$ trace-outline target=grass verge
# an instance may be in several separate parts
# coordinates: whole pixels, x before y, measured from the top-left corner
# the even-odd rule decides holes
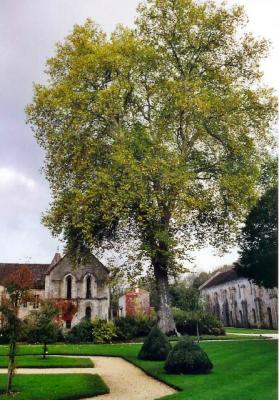
[[[39,374],[37,375],[16,375],[14,378],[13,390],[15,394],[11,397],[3,394],[6,382],[6,375],[0,375],[0,386],[1,400],[10,400],[11,398],[14,400],[73,400],[96,396],[102,394],[108,393],[109,389],[98,375],[86,374],[58,374],[44,375]]]
[[[16,366],[19,368],[89,368],[95,366],[90,358],[80,358],[62,357],[50,356],[45,359],[42,358],[42,356],[21,356],[16,358]],[[8,365],[8,358],[5,356],[0,358],[0,368],[6,368]]]
[[[96,347],[94,344],[90,343],[81,344],[77,345],[61,343],[56,344],[48,346],[49,354],[71,354],[88,355],[92,355],[91,349]],[[237,340],[235,341],[244,340],[265,340],[265,337],[250,337],[238,335],[230,334],[229,332],[224,336],[202,335],[200,339],[201,341],[232,340]],[[42,345],[37,345],[19,344],[17,347],[17,355],[42,355]],[[130,345],[136,343],[142,343],[146,338],[142,337],[129,342],[123,343],[113,343],[113,346],[121,346]],[[0,356],[8,354],[9,350],[8,345],[0,345]],[[72,353],[64,349],[74,349],[78,346],[80,353]],[[170,341],[178,341],[178,336],[170,337]],[[195,336],[191,336],[193,340],[197,340]]]

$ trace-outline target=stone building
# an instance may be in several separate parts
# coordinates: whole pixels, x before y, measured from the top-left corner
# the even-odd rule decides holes
[[[145,315],[149,316],[151,312],[150,303],[150,296],[148,291],[138,288],[134,288],[136,289],[131,289],[127,291],[124,295],[119,298],[118,303],[119,307],[118,312],[118,317],[132,316],[141,315]]]
[[[109,271],[93,254],[86,264],[74,268],[68,256],[62,257],[57,253],[50,264],[22,264],[0,263],[0,297],[4,290],[4,283],[9,275],[18,269],[23,267],[27,268],[31,271],[33,283],[32,288],[34,299],[31,303],[27,303],[22,306],[19,311],[20,318],[25,318],[30,312],[40,308],[40,299],[53,299],[60,305],[64,307],[65,318],[63,318],[64,323],[64,327],[68,329],[80,322],[82,318],[86,317],[92,319],[96,317],[103,319],[108,319],[109,311],[109,289],[106,283]],[[72,306],[74,313],[67,313],[68,306]]]
[[[199,288],[209,310],[222,320],[225,326],[263,328],[278,328],[278,305],[277,301],[278,293],[278,288],[268,289],[255,285],[246,278],[238,277],[234,267],[228,267],[226,270],[219,271],[210,278],[203,284]]]

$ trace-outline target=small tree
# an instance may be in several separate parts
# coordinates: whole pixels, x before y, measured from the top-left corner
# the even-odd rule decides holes
[[[138,355],[138,359],[157,361],[161,361],[166,360],[168,355],[171,350],[171,346],[166,335],[164,335],[158,327],[154,326],[146,338],[144,342]]]
[[[31,328],[28,333],[28,334],[32,336],[34,340],[38,342],[43,344],[43,358],[46,359],[47,353],[47,345],[56,341],[59,335],[59,328],[58,324],[55,320],[59,313],[59,309],[53,300],[44,300],[41,304],[40,310],[32,315],[32,324]]]
[[[196,332],[198,343],[200,338],[199,329],[199,322],[202,316],[203,309],[199,290],[194,287],[187,287],[182,283],[178,283],[170,286],[170,291],[171,301],[173,306],[190,313],[195,317],[196,321]]]
[[[185,284],[181,283],[177,283],[170,286],[170,294],[172,306],[175,307],[179,308],[186,311],[196,311],[196,307],[198,300],[199,295],[199,291],[195,288],[190,287],[186,287]]]
[[[4,283],[5,290],[2,296],[0,308],[0,312],[2,313],[2,320],[9,337],[10,342],[9,347],[9,355],[8,376],[6,394],[11,396],[12,392],[12,383],[15,367],[16,347],[16,343],[22,333],[23,325],[18,315],[20,306],[24,303],[31,300],[32,296],[30,289],[32,288],[33,280],[32,273],[27,267],[19,267],[8,276]]]

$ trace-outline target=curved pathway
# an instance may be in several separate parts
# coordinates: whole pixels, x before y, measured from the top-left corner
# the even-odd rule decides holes
[[[231,332],[228,334],[232,335],[247,336],[247,338],[252,337],[261,337],[259,336],[269,339],[279,339],[279,334],[277,333],[243,333]]]
[[[103,395],[84,400],[153,400],[158,398],[176,393],[176,390],[165,384],[160,382],[144,373],[143,371],[120,357],[101,357],[89,357],[94,360],[95,368],[19,368],[15,371],[20,374],[48,374],[71,373],[88,373],[100,375],[109,388],[111,393]],[[7,373],[7,369],[1,369],[0,373]]]

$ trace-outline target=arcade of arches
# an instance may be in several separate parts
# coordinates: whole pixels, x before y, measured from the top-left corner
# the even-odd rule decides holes
[[[206,302],[208,309],[221,319],[225,326],[267,328],[276,329],[278,326],[278,288],[266,289],[253,284],[247,279],[243,278],[239,278],[233,268],[229,268],[226,270],[218,272],[200,287],[201,292]]]

